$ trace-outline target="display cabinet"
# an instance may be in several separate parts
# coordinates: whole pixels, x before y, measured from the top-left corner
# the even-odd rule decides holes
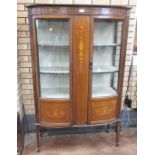
[[[124,69],[128,27],[129,8],[121,6],[108,6],[86,5],[43,5],[34,5],[28,6],[30,28],[31,40],[32,62],[33,78],[35,105],[37,143],[38,151],[39,149],[39,132],[42,127],[76,127],[102,125],[113,123],[116,123],[116,145],[119,145],[119,119],[122,90],[123,77]]]

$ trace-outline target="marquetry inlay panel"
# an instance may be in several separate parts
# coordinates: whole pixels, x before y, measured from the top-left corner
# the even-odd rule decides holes
[[[117,98],[112,98],[114,99],[100,99],[100,101],[92,101],[91,110],[91,121],[96,121],[109,119],[116,118],[116,110]]]
[[[80,68],[80,72],[82,72],[82,67],[83,59],[84,45],[84,27],[85,26],[81,25],[79,27],[79,60]]]
[[[50,108],[52,109],[48,109],[46,112],[46,115],[51,118],[57,117],[60,118],[61,116],[61,118],[65,116],[65,110],[64,109],[56,108],[58,109],[54,108],[56,109]]]
[[[74,18],[74,105],[75,103],[74,110],[74,118],[75,124],[86,124],[87,122],[87,109],[88,97],[87,99],[88,93],[88,79],[89,67],[88,69],[89,63],[89,54],[90,34],[90,17],[88,16],[78,16]]]
[[[64,103],[56,103],[58,102],[53,103],[48,102],[46,103],[42,103],[40,104],[41,110],[40,108],[41,118],[40,116],[41,122],[56,123],[63,123],[70,122],[71,116],[70,104]]]
[[[100,117],[101,116],[109,115],[112,114],[113,110],[113,108],[105,107],[100,107],[102,108],[95,109],[94,112],[95,115]]]

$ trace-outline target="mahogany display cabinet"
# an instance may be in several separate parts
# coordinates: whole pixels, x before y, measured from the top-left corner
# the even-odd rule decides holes
[[[35,104],[36,126],[37,144],[38,152],[40,148],[40,129],[44,127],[51,127],[55,128],[66,127],[75,127],[90,126],[103,125],[112,123],[116,123],[116,145],[119,145],[120,112],[122,92],[123,79],[125,60],[127,40],[129,13],[130,8],[121,6],[81,5],[53,5],[40,4],[28,6],[29,22],[30,27],[32,62],[33,80]]]

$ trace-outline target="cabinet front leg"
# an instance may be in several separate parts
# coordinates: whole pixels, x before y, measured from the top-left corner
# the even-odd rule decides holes
[[[40,152],[40,127],[38,126],[36,126],[36,132],[37,144],[37,152]]]
[[[119,138],[120,134],[119,136],[120,128],[120,122],[117,122],[116,125],[116,146],[119,146]]]
[[[110,127],[109,123],[106,127],[106,132],[109,133]]]

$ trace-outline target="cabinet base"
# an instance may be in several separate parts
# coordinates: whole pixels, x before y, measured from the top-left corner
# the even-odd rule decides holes
[[[107,124],[107,122],[103,124],[89,125],[74,126],[72,127],[82,127],[91,126],[95,126],[108,125],[109,126],[110,124],[114,124],[115,122],[116,128],[115,130],[116,134],[116,147],[120,146],[119,145],[119,139],[120,125],[120,120],[119,119],[112,122],[108,122]],[[48,128],[50,128],[42,125],[42,124],[36,124],[36,131],[37,145],[37,150],[36,148],[37,152],[40,152],[40,139],[43,135],[44,134],[40,131],[41,129],[42,128],[46,128],[44,127]],[[109,132],[109,128],[108,130],[109,127],[107,128],[107,132]],[[52,127],[55,128],[61,128],[59,127]]]

